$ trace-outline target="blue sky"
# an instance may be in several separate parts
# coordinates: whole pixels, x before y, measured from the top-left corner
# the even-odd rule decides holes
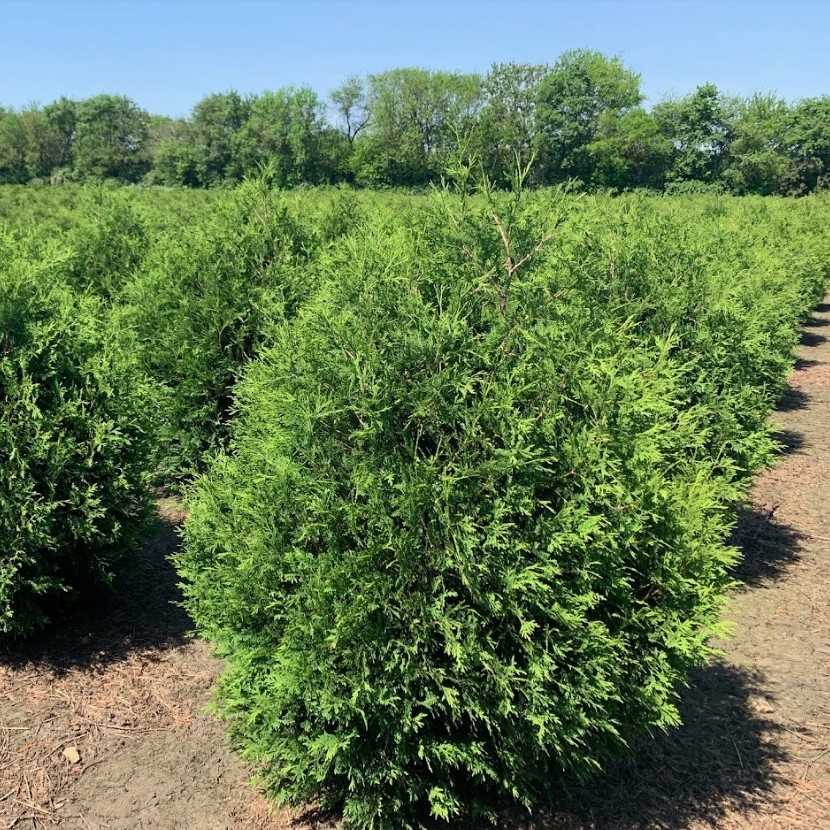
[[[0,0],[0,105],[19,107],[33,101],[45,103],[61,95],[81,98],[104,92],[128,95],[151,112],[184,116],[204,94],[231,89],[250,94],[290,84],[308,84],[323,95],[347,76],[406,66],[484,72],[492,62],[551,62],[566,49],[585,47],[616,55],[642,75],[642,88],[652,103],[668,94],[684,94],[703,82],[713,82],[726,92],[745,94],[757,90],[773,90],[789,100],[830,93],[830,2],[826,0],[662,0],[379,0],[235,0]]]

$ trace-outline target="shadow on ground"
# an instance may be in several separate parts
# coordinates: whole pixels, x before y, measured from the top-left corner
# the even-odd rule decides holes
[[[827,337],[825,335],[807,330],[803,330],[800,340],[801,345],[808,347],[813,347],[818,346],[827,341]]]
[[[771,507],[766,510],[754,509],[746,509],[739,512],[738,521],[732,535],[732,543],[738,547],[741,552],[741,558],[734,570],[734,576],[742,584],[741,589],[755,588],[781,577],[791,565],[798,561],[800,547],[806,536],[787,525],[776,521],[774,515],[776,507]]]
[[[184,644],[193,625],[187,614],[176,604],[181,598],[175,571],[169,559],[179,543],[176,521],[158,516],[148,531],[145,540],[131,561],[127,562],[113,587],[99,589],[94,597],[80,600],[65,617],[15,648],[11,654],[0,655],[0,662],[16,668],[31,664],[49,668],[59,674],[75,668],[101,667],[124,660],[129,654],[139,652],[148,656]]]
[[[778,779],[775,768],[783,759],[773,740],[780,728],[761,713],[763,676],[717,662],[691,676],[689,689],[685,690],[679,707],[684,726],[639,745],[633,762],[618,764],[593,782],[564,792],[561,803],[523,819],[513,814],[501,826],[534,830],[679,830],[701,821],[717,828],[719,818],[735,807],[746,810],[766,804]]]
[[[679,709],[684,726],[641,742],[630,762],[617,764],[589,784],[571,786],[556,805],[536,811],[531,817],[512,814],[501,825],[506,830],[679,830],[702,823],[717,828],[720,819],[736,809],[743,812],[769,805],[781,777],[776,771],[787,756],[775,740],[782,728],[767,716],[773,709],[763,674],[717,661],[691,675],[688,688],[683,690]],[[793,529],[775,521],[774,510],[743,510],[731,539],[743,554],[734,574],[748,590],[781,576],[797,559],[802,537]]]
[[[779,429],[772,433],[771,437],[778,446],[778,454],[784,456],[798,452],[806,446],[806,441],[801,433],[786,429]]]
[[[792,386],[787,386],[782,393],[776,407],[777,411],[782,412],[788,412],[805,409],[810,404],[810,396],[802,390]]]

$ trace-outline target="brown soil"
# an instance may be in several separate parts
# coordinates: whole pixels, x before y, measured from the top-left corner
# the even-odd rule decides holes
[[[742,514],[734,537],[745,553],[738,575],[744,584],[732,597],[727,615],[735,635],[722,645],[723,656],[693,676],[682,702],[683,728],[643,742],[632,763],[622,764],[587,786],[573,788],[555,809],[505,819],[504,830],[696,830],[713,827],[725,830],[830,830],[830,612],[827,601],[830,572],[830,483],[830,303],[824,303],[806,327],[795,370],[776,418],[783,449],[780,463],[757,480],[750,508]],[[176,578],[166,558],[175,548],[181,516],[174,501],[162,502],[157,526],[133,571],[105,598],[0,663],[0,830],[53,828],[131,830],[279,830],[323,827],[322,821],[307,815],[296,821],[287,811],[272,813],[247,781],[250,772],[230,751],[220,726],[204,709],[221,666],[204,642],[188,637],[189,620],[176,605]]]

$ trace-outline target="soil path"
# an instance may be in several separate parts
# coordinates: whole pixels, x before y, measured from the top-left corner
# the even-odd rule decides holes
[[[617,767],[589,786],[574,789],[557,811],[505,819],[504,830],[698,830],[712,827],[727,830],[830,830],[830,560],[830,297],[808,322],[788,391],[776,416],[784,451],[778,466],[762,475],[753,490],[753,508],[742,516],[735,536],[745,555],[738,576],[746,584],[733,595],[728,612],[735,636],[723,645],[724,657],[695,675],[683,700],[684,728],[643,744],[633,763]],[[221,728],[204,709],[221,666],[203,642],[187,638],[189,620],[176,606],[176,578],[166,558],[175,548],[179,515],[174,503],[166,503],[135,573],[106,598],[10,659],[0,659],[0,830],[53,828],[127,830],[302,830],[321,825],[308,816],[297,824],[285,811],[271,816],[254,790],[245,783],[250,773],[228,748]]]
[[[157,525],[131,573],[106,598],[74,617],[67,625],[45,633],[12,659],[0,659],[0,830],[37,830],[54,827],[93,830],[254,830],[287,826],[285,817],[273,818],[247,782],[250,773],[229,749],[220,725],[206,711],[211,687],[222,668],[205,642],[187,637],[191,622],[174,603],[179,599],[175,573],[167,559],[177,546],[176,528],[183,518],[176,502],[161,503]]]

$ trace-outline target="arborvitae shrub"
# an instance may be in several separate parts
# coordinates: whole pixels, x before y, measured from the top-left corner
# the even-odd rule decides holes
[[[149,506],[148,477],[152,464],[156,426],[152,390],[129,354],[122,350],[96,299],[80,297],[55,284],[69,254],[41,252],[44,259],[33,265],[13,239],[0,236],[0,540],[0,635],[23,634],[43,625],[78,592],[109,580],[144,522]]]
[[[686,386],[683,332],[643,325],[645,296],[632,287],[660,281],[647,262],[634,258],[624,277],[631,287],[627,317],[580,287],[567,254],[587,245],[591,219],[564,218],[573,203],[550,197],[545,220],[507,198],[434,211],[421,228],[368,230],[343,242],[329,262],[326,286],[277,337],[240,386],[232,453],[218,457],[190,496],[185,549],[178,558],[189,609],[201,631],[216,642],[229,665],[221,683],[222,706],[245,757],[256,762],[268,793],[291,804],[313,799],[342,810],[349,826],[395,830],[468,814],[492,816],[504,797],[529,803],[563,775],[589,775],[641,730],[677,723],[676,691],[689,666],[704,660],[735,552],[722,544],[739,490],[729,456],[709,458],[709,399],[694,402]],[[671,317],[661,300],[650,311]]]
[[[317,220],[320,230],[320,236],[324,242],[329,243],[356,230],[366,218],[365,202],[357,191],[342,186],[332,190],[330,194],[326,192],[326,199],[322,213]]]
[[[641,336],[673,336],[672,355],[681,378],[679,386],[687,406],[702,406],[707,414],[701,423],[703,457],[724,460],[723,473],[744,481],[772,459],[774,446],[767,423],[768,413],[782,392],[799,333],[799,324],[824,293],[829,273],[827,250],[830,232],[815,224],[812,211],[764,199],[600,200],[588,226],[567,252],[568,266],[576,276],[574,284],[585,300],[601,301],[606,316],[635,325]]]
[[[125,291],[126,310],[121,323],[132,331],[144,368],[167,392],[166,418],[161,437],[164,453],[161,475],[168,483],[184,479],[203,468],[205,460],[226,443],[234,386],[239,372],[257,352],[275,322],[293,314],[315,282],[310,263],[315,247],[298,218],[262,182],[250,182],[223,198],[198,223],[166,232],[156,241],[140,275]]]
[[[127,194],[98,186],[83,189],[83,198],[79,207],[81,220],[67,233],[67,243],[74,253],[65,268],[66,279],[72,287],[110,300],[118,298],[123,288],[139,269],[150,247],[150,237],[144,223]]]

